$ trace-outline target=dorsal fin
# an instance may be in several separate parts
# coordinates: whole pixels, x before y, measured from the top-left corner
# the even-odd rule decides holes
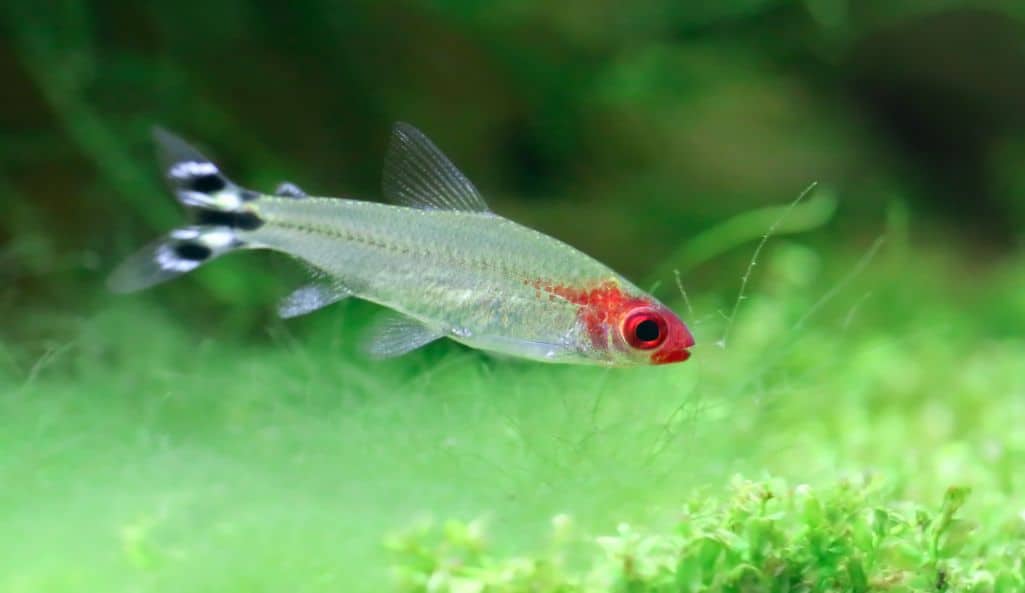
[[[409,124],[399,122],[394,125],[390,144],[384,162],[382,183],[384,196],[400,204],[421,209],[454,210],[473,212],[491,212],[475,187],[425,135]]]

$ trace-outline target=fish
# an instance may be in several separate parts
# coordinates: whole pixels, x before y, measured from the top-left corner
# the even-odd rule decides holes
[[[176,278],[226,254],[253,248],[283,252],[311,269],[313,279],[284,298],[277,308],[281,318],[296,318],[354,296],[378,304],[390,310],[373,323],[364,337],[364,352],[375,358],[397,357],[443,338],[491,353],[544,362],[617,366],[658,365],[688,360],[694,339],[687,326],[671,309],[600,262],[566,243],[491,212],[477,188],[422,132],[403,122],[394,124],[383,164],[382,190],[389,203],[309,195],[293,183],[282,183],[271,193],[254,192],[231,181],[215,163],[177,135],[158,127],[153,133],[165,179],[188,215],[188,221],[126,259],[110,275],[107,286],[116,293],[134,292]]]

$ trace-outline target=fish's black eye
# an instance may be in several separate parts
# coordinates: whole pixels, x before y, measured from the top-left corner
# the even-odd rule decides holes
[[[635,335],[638,340],[646,342],[649,341],[657,340],[660,335],[660,331],[658,325],[654,320],[647,319],[639,323],[635,328]]]
[[[664,342],[667,334],[667,325],[663,317],[655,311],[645,309],[630,314],[626,319],[623,326],[623,335],[627,343],[634,348],[645,350],[656,348]]]

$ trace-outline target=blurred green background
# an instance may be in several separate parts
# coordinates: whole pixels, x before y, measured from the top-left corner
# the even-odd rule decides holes
[[[786,203],[815,179],[834,189],[841,205],[831,235],[844,239],[879,233],[883,209],[895,200],[907,204],[919,230],[934,228],[967,249],[999,254],[1020,240],[1025,204],[1023,128],[1025,124],[1025,11],[1018,2],[971,4],[933,1],[737,0],[698,4],[648,1],[626,7],[606,2],[308,2],[268,3],[183,1],[171,3],[67,2],[7,2],[0,62],[4,85],[2,182],[8,212],[2,219],[6,300],[13,307],[56,302],[72,307],[127,250],[180,220],[155,171],[148,129],[158,122],[205,146],[239,181],[265,190],[287,177],[316,194],[377,197],[381,158],[393,120],[408,120],[426,131],[482,189],[497,211],[573,243],[635,278],[653,271],[677,245],[733,215],[764,205]]]
[[[529,549],[554,513],[569,512],[599,532],[625,517],[649,517],[695,489],[719,489],[734,470],[815,482],[871,470],[894,481],[894,497],[928,501],[961,477],[984,490],[977,516],[1003,526],[1025,490],[1025,441],[1013,429],[1025,421],[1025,256],[1025,3],[940,0],[499,1],[315,1],[37,2],[9,0],[0,9],[0,195],[0,314],[3,437],[0,558],[4,590],[331,590],[357,582],[372,591],[386,574],[377,542],[418,514],[494,517],[502,546]],[[144,295],[114,298],[103,290],[103,278],[121,258],[182,219],[156,168],[149,131],[157,123],[192,139],[242,185],[265,191],[288,179],[312,194],[378,198],[379,170],[393,120],[421,127],[479,187],[496,212],[553,235],[595,256],[679,308],[699,338],[693,361],[669,369],[610,371],[497,362],[446,344],[378,367],[358,361],[352,351],[372,307],[351,302],[287,324],[273,318],[273,303],[301,282],[304,274],[284,257],[259,253],[232,256]],[[819,188],[783,218],[787,205],[814,181]],[[752,268],[751,250],[771,228],[775,233]],[[679,271],[692,303],[682,301],[672,271]],[[744,271],[751,272],[746,299],[736,298]]]

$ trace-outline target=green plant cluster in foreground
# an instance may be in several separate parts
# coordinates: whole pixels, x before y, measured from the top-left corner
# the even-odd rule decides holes
[[[649,532],[621,524],[616,535],[596,538],[591,545],[597,555],[587,570],[577,572],[566,567],[566,546],[572,539],[569,517],[561,515],[554,519],[553,547],[546,555],[502,558],[489,553],[481,522],[451,522],[439,529],[427,524],[391,539],[389,546],[396,556],[396,571],[401,590],[410,592],[459,593],[721,592],[725,593],[871,591],[927,592],[950,591],[1007,593],[1025,591],[1025,525],[1007,526],[1005,534],[981,534],[980,527],[957,516],[969,492],[967,488],[950,487],[937,510],[914,504],[885,504],[883,489],[873,484],[857,485],[846,482],[829,489],[815,490],[806,485],[791,488],[781,481],[755,482],[735,479],[732,497],[722,504],[703,497],[683,506],[673,531],[666,533]]]
[[[922,248],[905,248],[896,231],[874,259],[813,248],[782,237],[767,244],[733,323],[726,321],[736,296],[691,289],[693,312],[663,287],[655,293],[685,313],[700,342],[688,364],[613,370],[496,360],[444,342],[392,361],[370,364],[357,356],[363,328],[380,310],[352,301],[295,321],[266,323],[267,337],[241,335],[224,318],[232,308],[202,305],[185,278],[179,288],[190,300],[156,305],[146,295],[102,302],[88,317],[52,311],[14,316],[20,331],[0,341],[0,592],[379,593],[393,589],[389,567],[399,567],[399,590],[450,593],[657,591],[780,591],[1025,591],[1021,563],[1025,504],[1025,282],[1023,257],[987,264]],[[487,517],[487,549],[478,522],[399,537],[389,552],[380,545],[388,534],[403,533],[425,515],[443,520]],[[951,485],[972,489],[963,507],[958,489],[943,505],[942,494]],[[735,474],[775,483],[728,486]],[[598,541],[621,522],[634,528]],[[35,333],[53,336],[42,343],[19,337]],[[560,516],[555,541],[548,538],[554,516]]]

